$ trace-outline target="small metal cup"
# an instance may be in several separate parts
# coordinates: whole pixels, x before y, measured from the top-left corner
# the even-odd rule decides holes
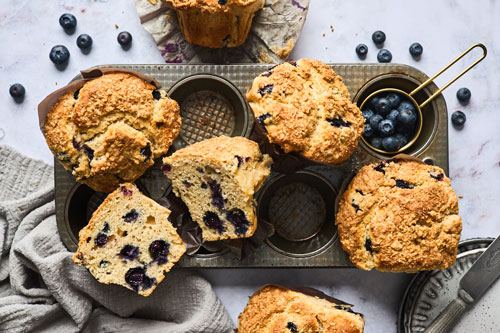
[[[415,143],[421,133],[423,121],[423,114],[422,109],[450,85],[467,72],[486,57],[487,53],[487,48],[482,44],[478,43],[473,45],[456,58],[437,73],[409,93],[399,89],[393,88],[386,88],[375,91],[365,98],[361,104],[360,109],[362,110],[365,104],[373,97],[379,94],[393,92],[397,93],[407,98],[412,103],[413,103],[417,110],[417,118],[418,124],[413,139],[408,142],[407,144],[396,151],[387,151],[373,147],[362,135],[361,140],[371,149],[379,153],[386,154],[395,154],[403,152]],[[420,104],[412,97],[419,92],[444,72],[476,47],[482,48],[483,52],[482,56],[441,88]]]

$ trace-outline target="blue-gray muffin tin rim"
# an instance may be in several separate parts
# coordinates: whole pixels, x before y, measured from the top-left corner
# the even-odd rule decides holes
[[[319,250],[299,255],[274,249],[267,243],[262,245],[246,258],[239,260],[231,251],[222,251],[211,254],[184,255],[176,265],[182,267],[227,268],[263,267],[353,267],[347,255],[342,249],[335,232],[334,239]],[[156,64],[114,65],[98,66],[138,71],[154,78],[162,84],[162,89],[169,91],[172,86],[181,79],[197,74],[212,74],[227,80],[238,89],[243,97],[252,83],[254,78],[274,65],[270,64],[246,64],[224,65],[202,64]],[[407,87],[408,90],[429,78],[426,74],[413,67],[402,64],[368,64],[329,64],[343,79],[355,103],[361,104],[364,94],[368,94],[374,89],[378,89],[385,84]],[[434,164],[442,168],[448,173],[448,135],[447,110],[444,98],[441,94],[430,105],[432,117],[427,135],[417,146],[410,149],[409,153],[430,164]],[[73,176],[55,160],[56,212],[58,227],[61,238],[70,251],[75,251],[78,227],[68,219],[68,212],[87,203],[77,202],[79,200],[71,194],[80,191],[89,191],[85,185],[78,186]],[[364,165],[386,159],[391,157],[375,153],[362,144],[361,139],[358,148],[347,162],[338,166],[311,165],[304,169],[304,173],[316,174],[333,189],[340,189],[344,181]],[[156,169],[148,173],[161,177],[159,183],[139,179],[137,183],[154,187],[150,192],[160,193],[168,191],[169,186],[168,179]],[[250,115],[244,135],[248,137],[255,122],[250,110]],[[423,91],[426,96],[438,90],[436,84],[432,83]],[[335,220],[324,222],[335,230]],[[304,245],[299,242],[310,242],[310,239],[297,242],[297,248]],[[280,175],[273,171],[269,181]],[[335,202],[336,197],[326,199]],[[257,192],[255,198],[264,194]],[[265,182],[261,189],[268,188]],[[73,79],[81,79],[80,74]]]

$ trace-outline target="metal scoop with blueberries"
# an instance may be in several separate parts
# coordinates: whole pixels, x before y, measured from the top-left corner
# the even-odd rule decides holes
[[[384,154],[396,154],[404,151],[412,145],[418,138],[422,129],[423,117],[422,108],[429,103],[450,85],[485,58],[487,53],[486,47],[482,44],[477,43],[471,46],[465,51],[432,77],[427,80],[415,89],[409,93],[395,88],[387,88],[378,90],[370,94],[361,104],[360,108],[365,119],[365,127],[362,139],[365,144],[374,151]],[[415,100],[413,96],[424,88],[436,78],[463,57],[477,47],[483,49],[483,54],[473,63],[422,103],[420,104]]]

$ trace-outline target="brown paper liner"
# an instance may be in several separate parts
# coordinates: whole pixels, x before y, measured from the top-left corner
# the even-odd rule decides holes
[[[171,210],[169,218],[170,222],[176,227],[178,233],[185,244],[187,249],[186,253],[190,255],[194,254],[202,247],[209,251],[213,252],[228,249],[240,260],[244,259],[254,252],[257,248],[263,244],[266,239],[274,234],[274,227],[269,223],[260,219],[257,225],[257,229],[251,237],[247,238],[225,240],[214,242],[205,242],[202,237],[202,231],[198,224],[192,220],[188,208],[182,200],[170,192],[158,201],[159,204]]]
[[[58,99],[60,97],[69,91],[79,87],[82,87],[85,82],[103,76],[104,74],[117,73],[126,73],[134,75],[142,79],[146,82],[160,89],[161,84],[153,78],[136,71],[124,69],[112,68],[91,68],[80,71],[81,75],[83,78],[72,82],[48,95],[46,98],[39,103],[38,108],[39,126],[42,131],[44,126],[46,116]]]

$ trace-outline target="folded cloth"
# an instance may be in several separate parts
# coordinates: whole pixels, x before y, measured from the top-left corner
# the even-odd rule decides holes
[[[149,297],[143,297],[121,286],[99,284],[85,268],[76,265],[71,261],[72,253],[67,250],[59,237],[55,216],[53,168],[45,163],[25,157],[4,145],[0,145],[0,332],[203,332],[233,332],[233,324],[227,312],[207,281],[187,270],[178,268],[168,273],[165,279]]]

